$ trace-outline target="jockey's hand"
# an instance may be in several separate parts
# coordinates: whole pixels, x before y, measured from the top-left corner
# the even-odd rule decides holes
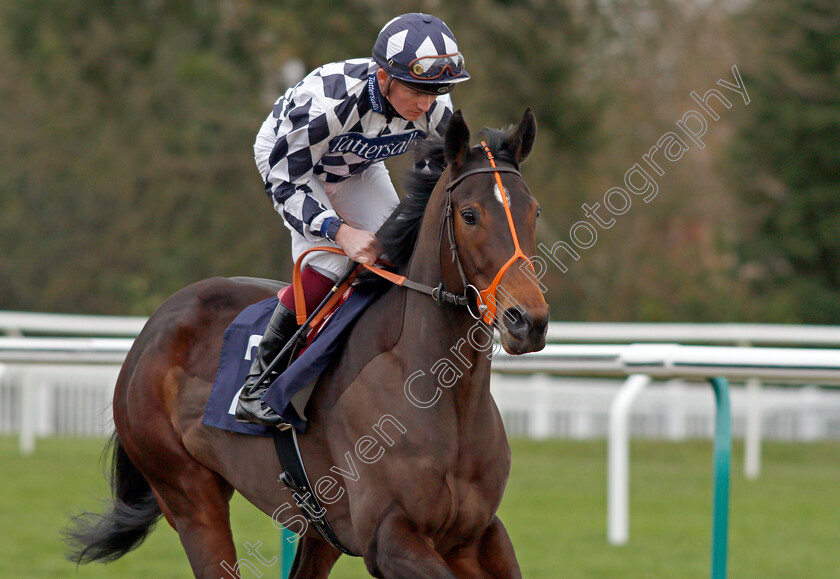
[[[365,264],[374,265],[381,254],[382,249],[373,232],[353,228],[346,224],[342,224],[339,228],[335,236],[335,241],[350,259],[361,264]]]

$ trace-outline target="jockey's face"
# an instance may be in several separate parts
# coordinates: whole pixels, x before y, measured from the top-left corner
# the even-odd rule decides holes
[[[390,79],[384,69],[379,69],[377,73],[377,78],[380,84],[380,89],[397,112],[404,118],[409,121],[414,121],[418,119],[429,110],[436,98],[436,95],[423,93],[415,90],[393,79]]]

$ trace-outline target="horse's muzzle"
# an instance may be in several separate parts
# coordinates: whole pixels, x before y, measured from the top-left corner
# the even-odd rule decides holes
[[[549,319],[547,306],[544,312],[539,313],[523,310],[519,308],[507,308],[502,316],[502,345],[508,353],[515,355],[538,351],[544,348],[546,341],[546,332]]]

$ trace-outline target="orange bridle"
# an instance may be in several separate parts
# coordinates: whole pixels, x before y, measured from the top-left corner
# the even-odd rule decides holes
[[[507,194],[500,176],[501,171],[513,173],[521,177],[519,171],[512,167],[497,167],[495,159],[487,143],[482,140],[481,145],[491,166],[468,170],[449,183],[446,194],[451,195],[451,191],[462,181],[469,176],[480,173],[493,173],[501,198],[514,246],[514,253],[497,273],[489,286],[483,290],[479,290],[467,280],[458,256],[452,226],[452,218],[451,199],[446,200],[448,204],[446,216],[448,223],[449,234],[452,254],[465,288],[465,296],[471,289],[476,294],[479,313],[475,314],[470,310],[471,315],[476,319],[483,317],[486,324],[492,324],[496,317],[498,299],[496,293],[503,278],[514,262],[522,258],[534,272],[533,267],[529,259],[521,249],[511,211]]]

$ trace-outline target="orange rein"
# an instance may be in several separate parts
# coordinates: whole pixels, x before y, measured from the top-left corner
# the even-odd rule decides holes
[[[342,255],[346,255],[344,251],[339,248],[331,247],[314,247],[303,252],[296,261],[293,272],[293,288],[296,310],[297,323],[302,326],[307,320],[306,306],[301,278],[301,267],[304,256],[313,251],[322,251]],[[354,280],[355,275],[348,278],[335,292],[333,296],[310,323],[310,327],[316,327],[331,310]],[[401,276],[366,264],[360,264],[373,273],[397,285],[402,286],[406,280],[405,276]]]

